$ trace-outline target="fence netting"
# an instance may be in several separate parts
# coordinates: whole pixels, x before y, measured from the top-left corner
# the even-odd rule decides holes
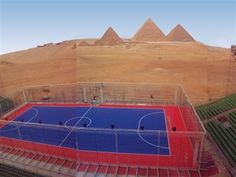
[[[31,87],[8,97],[11,101],[11,105],[7,111],[1,107],[0,112],[1,119],[0,122],[0,144],[12,146],[37,152],[51,154],[56,156],[60,156],[77,160],[107,164],[125,164],[168,167],[169,166],[181,168],[199,168],[203,157],[203,149],[205,138],[205,131],[200,122],[187,96],[181,86],[177,85],[114,83],[77,83],[79,84],[58,85]],[[146,143],[146,146],[134,146],[126,140],[131,140],[135,141],[137,137],[137,130],[113,129],[115,130],[74,127],[66,127],[58,125],[19,122],[11,120],[11,116],[17,115],[18,108],[30,103],[90,103],[94,101],[98,104],[122,104],[171,106],[178,107],[180,113],[186,127],[186,131],[157,131],[143,130],[139,132],[139,136],[144,137],[144,140],[152,139],[152,145]],[[146,155],[151,156],[144,159],[140,152],[144,152],[148,148],[151,153]],[[163,144],[162,139],[167,139],[170,143],[167,149]],[[174,122],[175,113],[169,115],[170,121]],[[70,136],[63,142],[64,135],[70,132]],[[15,143],[14,139],[23,140],[24,143]],[[83,148],[87,146],[90,147],[89,151]],[[129,154],[134,155],[134,158],[130,158]],[[37,137],[37,143],[35,143],[35,137]],[[42,144],[47,144],[47,146],[42,146]]]

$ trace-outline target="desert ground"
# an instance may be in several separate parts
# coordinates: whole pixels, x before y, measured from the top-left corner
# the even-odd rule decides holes
[[[191,100],[195,104],[205,102],[211,97],[212,99],[220,97],[228,93],[229,81],[229,63],[230,49],[212,47],[196,42],[144,42],[140,43],[128,42],[119,45],[111,46],[78,46],[79,41],[74,40],[63,42],[57,45],[51,45],[43,47],[38,47],[22,51],[6,54],[0,56],[0,87],[1,95],[9,95],[26,87],[36,85],[58,84],[80,82],[114,82],[157,83],[166,83],[181,84],[187,92]],[[94,41],[88,40],[88,44]],[[231,77],[235,73],[231,71]]]

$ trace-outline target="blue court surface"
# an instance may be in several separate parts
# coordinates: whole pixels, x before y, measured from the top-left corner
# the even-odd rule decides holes
[[[168,136],[166,132],[166,125],[165,114],[163,109],[123,108],[119,108],[92,106],[33,106],[15,118],[19,123],[18,129],[13,122],[9,123],[0,129],[0,135],[5,137],[14,138],[37,143],[41,143],[88,151],[113,152],[128,153],[149,154],[170,155]],[[29,123],[35,123],[33,125]]]

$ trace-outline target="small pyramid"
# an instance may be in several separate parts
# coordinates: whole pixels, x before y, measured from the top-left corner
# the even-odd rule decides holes
[[[85,41],[80,41],[82,42],[79,42],[78,46],[90,46],[90,44],[89,43]]]
[[[135,41],[145,41],[150,42],[161,41],[165,41],[167,40],[165,35],[164,34],[153,21],[151,18],[148,18],[142,26],[136,33],[132,39]]]
[[[179,24],[178,24],[175,28],[171,30],[169,34],[168,33],[167,38],[171,41],[195,41],[193,37]]]
[[[99,40],[95,41],[94,45],[118,45],[123,43],[123,41],[112,28],[113,27],[109,27],[107,30]]]

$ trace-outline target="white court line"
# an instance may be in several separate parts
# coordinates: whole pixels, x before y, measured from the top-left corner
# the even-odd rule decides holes
[[[23,124],[23,125],[28,123],[38,116],[39,112],[36,108],[32,108],[29,110],[34,110],[35,111],[35,115],[34,115],[30,118],[31,119],[25,122],[22,122],[21,125]],[[6,132],[17,129],[17,127],[13,128],[12,128],[4,130],[0,130],[0,132]],[[10,125],[11,125],[11,121],[10,123],[5,126]],[[12,121],[15,122],[21,122],[19,121]],[[13,124],[12,126],[14,126]]]
[[[137,131],[138,135],[140,138],[142,140],[146,143],[152,146],[159,148],[165,149],[169,149],[169,147],[164,146],[160,146],[152,143],[147,140],[141,136],[140,131],[140,125],[142,120],[148,116],[155,114],[161,114],[162,113],[163,115],[163,112],[154,112],[147,114],[140,118],[138,125]]]
[[[38,116],[39,112],[36,108],[32,108],[32,111],[33,109],[36,113],[31,119],[24,123],[28,123]]]
[[[92,108],[92,105],[81,117],[76,124],[72,127],[70,131],[65,137],[62,141],[58,146],[62,146],[62,145],[70,135],[71,134],[73,130],[84,117]]]
[[[72,120],[77,119],[83,118],[80,116],[75,116],[77,117],[73,117],[69,119],[66,121],[64,126],[69,129],[71,126],[67,126],[67,123]],[[92,122],[92,120],[88,117],[82,117],[85,119],[89,120],[89,124],[86,126],[89,127]]]
[[[171,148],[169,138],[169,134],[168,131],[169,133],[168,129],[169,130],[167,126],[169,125],[171,129],[172,125],[171,124],[171,120],[168,119],[165,108],[163,111],[164,111],[164,119],[166,127],[167,135],[167,141],[169,149],[169,156],[171,156]]]

